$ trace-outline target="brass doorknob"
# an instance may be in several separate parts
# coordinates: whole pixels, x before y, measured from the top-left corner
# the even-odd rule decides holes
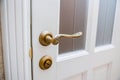
[[[53,37],[52,33],[51,33],[47,31],[43,31],[43,33],[42,31],[39,37],[39,41],[41,45],[46,46],[50,45],[52,42],[53,45],[57,45],[59,42],[59,41],[62,37],[69,38],[77,38],[81,37],[83,33],[81,32],[76,33],[71,35],[65,34],[59,34],[54,37]]]
[[[51,67],[52,63],[52,58],[51,57],[46,55],[47,56],[43,56],[40,60],[39,63],[39,67],[43,70],[49,69]]]

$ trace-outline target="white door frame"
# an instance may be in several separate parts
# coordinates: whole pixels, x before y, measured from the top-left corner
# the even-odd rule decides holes
[[[29,56],[30,42],[30,0],[0,0],[1,11],[2,25],[2,31],[3,49],[4,62],[5,74],[5,79],[8,80],[31,80],[31,60]]]

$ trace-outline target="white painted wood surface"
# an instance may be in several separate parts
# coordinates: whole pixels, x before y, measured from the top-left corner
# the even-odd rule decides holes
[[[114,26],[114,31],[112,40],[112,44],[101,47],[99,47],[95,48],[96,35],[97,27],[96,28],[98,17],[98,10],[99,0],[90,0],[89,5],[88,25],[87,30],[86,48],[85,51],[77,51],[62,55],[58,55],[58,46],[54,46],[52,45],[48,47],[44,47],[39,44],[38,39],[39,35],[41,31],[48,30],[54,34],[58,34],[59,28],[59,10],[60,4],[59,0],[51,0],[53,1],[45,0],[33,0],[33,29],[33,35],[32,33],[33,39],[33,43],[34,59],[33,68],[34,72],[33,76],[34,80],[42,79],[43,80],[96,80],[119,80],[120,78],[119,66],[120,54],[119,55],[120,47],[120,37],[119,39],[120,31],[119,23],[120,19],[120,0],[117,0],[117,5],[115,21]],[[28,54],[30,45],[30,2],[27,0],[3,0],[1,1],[2,11],[2,22],[3,46],[4,58],[5,72],[6,80],[31,80],[31,62]],[[49,55],[53,57],[53,66],[48,70],[44,71],[40,70],[38,65],[39,63],[40,58],[45,55]],[[78,54],[73,54],[76,53]]]
[[[98,20],[99,0],[89,0],[88,16],[87,29],[86,46],[85,50],[81,51],[77,51],[66,53],[67,54],[58,55],[58,46],[51,45],[46,47],[40,45],[38,40],[39,36],[42,31],[47,30],[53,33],[54,35],[59,34],[59,21],[60,1],[58,0],[33,0],[32,3],[33,4],[32,9],[32,21],[33,21],[32,25],[32,29],[33,33],[32,32],[33,50],[33,80],[79,80],[119,80],[120,78],[120,73],[119,69],[120,65],[119,60],[120,62],[120,53],[119,55],[120,49],[120,36],[119,38],[120,32],[120,26],[119,28],[120,22],[119,24],[120,18],[120,9],[119,11],[120,5],[120,0],[117,0],[116,14],[115,19],[113,34],[112,40],[112,44],[104,46],[99,47],[95,47],[96,40],[97,24]],[[53,64],[51,68],[47,70],[44,71],[39,68],[39,61],[44,55],[48,55],[52,57],[53,59]]]
[[[2,45],[2,36],[1,23],[1,15],[0,17],[0,80],[4,80],[5,79],[4,74],[4,68],[3,64],[4,66],[3,59],[3,53],[2,48],[3,50]],[[0,8],[0,15],[1,13],[1,6]]]
[[[4,59],[5,75],[5,79],[8,80],[31,80],[31,61],[29,57],[30,39],[30,1],[28,0],[1,0],[1,9],[2,15],[1,13],[2,21],[2,31],[3,49]]]

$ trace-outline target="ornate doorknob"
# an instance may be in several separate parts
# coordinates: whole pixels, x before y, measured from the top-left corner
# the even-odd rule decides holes
[[[50,45],[52,42],[53,45],[57,45],[59,42],[59,41],[62,37],[69,38],[77,38],[81,37],[83,33],[82,32],[78,32],[74,34],[71,35],[67,34],[59,34],[54,37],[53,37],[52,33],[51,33],[47,31],[43,31],[43,33],[42,31],[39,37],[39,41],[41,45],[46,46]]]

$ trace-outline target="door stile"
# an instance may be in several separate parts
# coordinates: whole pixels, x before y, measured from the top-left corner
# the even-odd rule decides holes
[[[89,0],[89,5],[88,9],[89,7],[88,12],[88,21],[87,25],[88,23],[87,27],[87,31],[86,44],[86,50],[90,52],[90,53],[94,53],[95,49],[96,39],[97,25],[98,19],[99,5],[99,0]]]
[[[117,0],[116,10],[115,17],[114,27],[113,31],[112,44],[116,46],[116,47],[120,46],[120,41],[119,34],[120,36],[119,30],[120,32],[120,25],[119,27],[120,23],[119,20],[120,22],[120,8],[119,10],[120,6],[120,0]]]

